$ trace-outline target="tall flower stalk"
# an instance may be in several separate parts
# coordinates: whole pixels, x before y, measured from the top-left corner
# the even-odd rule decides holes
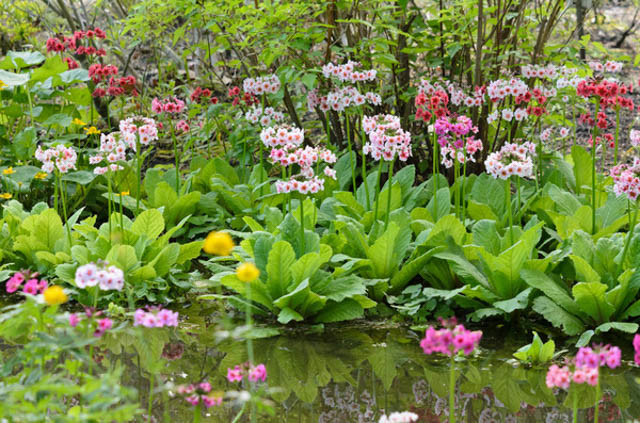
[[[441,329],[436,329],[432,326],[428,327],[425,334],[425,338],[421,340],[420,345],[424,353],[428,355],[438,353],[449,356],[449,423],[455,423],[456,419],[455,412],[455,388],[456,382],[455,359],[461,352],[465,355],[469,355],[476,350],[482,337],[482,331],[469,331],[453,317],[450,319],[440,319]]]
[[[385,229],[387,227],[391,210],[391,200],[393,189],[393,166],[396,156],[400,161],[405,162],[411,155],[411,136],[409,132],[403,130],[400,126],[400,119],[392,115],[377,115],[372,117],[364,116],[363,123],[363,130],[367,133],[369,140],[364,144],[363,149],[364,154],[369,155],[375,160],[380,161],[378,177],[378,182],[376,188],[376,199],[375,212],[374,216],[377,222],[378,214],[378,204],[380,200],[380,175],[382,167],[382,159],[389,163],[387,187],[388,185],[388,190],[387,207],[385,221]]]

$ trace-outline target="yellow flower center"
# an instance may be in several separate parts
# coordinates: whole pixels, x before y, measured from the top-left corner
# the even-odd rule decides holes
[[[0,193],[0,198],[3,199],[10,199],[12,198],[12,194],[10,193],[2,193],[1,195]]]
[[[259,270],[253,263],[247,262],[240,264],[236,271],[236,274],[239,280],[245,282],[251,282],[259,278],[260,272]]]
[[[15,172],[12,167],[7,167],[9,168],[4,169],[2,173],[5,175],[10,175],[15,173]]]
[[[205,240],[203,248],[204,251],[209,254],[222,256],[226,256],[230,255],[232,250],[234,246],[234,242],[229,234],[224,232],[216,232],[214,231],[209,234]]]
[[[53,286],[46,288],[43,293],[44,300],[46,304],[51,305],[58,305],[67,302],[68,298],[67,296],[61,287],[57,285],[53,285]]]

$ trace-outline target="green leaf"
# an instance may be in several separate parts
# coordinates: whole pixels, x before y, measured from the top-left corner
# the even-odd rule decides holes
[[[605,294],[608,288],[607,285],[597,282],[582,282],[573,286],[572,291],[576,303],[582,311],[594,319],[595,323],[603,323],[608,321],[615,310],[612,305],[606,301]]]
[[[598,326],[595,330],[596,333],[600,333],[607,332],[612,329],[627,333],[637,333],[639,326],[637,323],[613,322],[608,322]]]
[[[267,274],[267,288],[272,298],[279,298],[286,294],[292,279],[291,269],[295,261],[295,253],[291,245],[285,241],[279,241],[274,243],[269,254],[266,268]]]
[[[569,295],[566,290],[561,287],[544,273],[536,270],[524,269],[520,272],[521,276],[528,285],[541,291],[558,305],[570,313],[576,315],[580,314],[580,308]]]
[[[203,241],[193,241],[193,242],[185,244],[180,245],[180,251],[177,259],[175,264],[181,264],[199,257],[204,243]]]
[[[352,299],[347,299],[339,303],[333,302],[329,302],[316,317],[314,320],[319,323],[329,323],[350,320],[362,317],[364,310],[358,302]]]
[[[97,176],[91,172],[83,170],[78,171],[70,172],[61,177],[63,181],[72,182],[82,185],[87,185],[91,183]]]
[[[399,271],[394,274],[390,281],[390,293],[398,292],[402,289],[415,277],[416,277],[430,259],[436,254],[445,250],[444,246],[433,248],[412,260],[404,263],[401,267]]]
[[[133,223],[130,229],[133,233],[140,235],[146,235],[149,240],[154,240],[161,234],[164,229],[164,219],[162,213],[156,209],[149,209],[140,214]]]
[[[530,287],[519,293],[516,297],[506,300],[495,302],[493,306],[507,313],[511,313],[516,310],[520,310],[524,309],[528,306],[529,296],[531,293],[532,289]]]
[[[303,317],[300,314],[293,310],[287,307],[286,307],[280,311],[278,315],[278,322],[282,324],[286,324],[293,320],[298,321],[303,321]]]
[[[105,259],[111,264],[115,265],[122,270],[126,275],[129,271],[133,270],[133,267],[138,263],[138,259],[134,247],[127,245],[114,245],[109,252]]]
[[[10,87],[19,86],[26,84],[29,80],[29,74],[18,74],[10,72],[4,70],[0,70],[0,80],[6,85]]]
[[[569,313],[546,296],[542,296],[534,299],[533,309],[554,326],[563,330],[568,335],[572,336],[580,334],[584,331],[584,325],[579,319]]]

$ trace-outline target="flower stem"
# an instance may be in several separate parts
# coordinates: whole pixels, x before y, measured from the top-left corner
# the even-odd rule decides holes
[[[578,398],[577,394],[574,390],[573,395],[573,407],[572,405],[573,413],[573,423],[577,423],[578,409],[577,405],[578,401],[577,402]]]
[[[599,408],[600,386],[600,376],[602,375],[598,375],[598,381],[596,387],[595,397],[594,410],[594,422],[597,423],[599,422]]]
[[[379,163],[376,187],[375,205],[374,218],[374,223],[377,222],[378,214],[378,209],[380,197],[380,183],[382,170],[383,160],[381,159],[380,158]]]
[[[154,374],[150,372],[149,385],[148,410],[147,417],[151,422],[152,405],[153,401],[154,381]]]
[[[511,194],[511,180],[506,178],[505,191],[505,195],[509,222],[509,226],[508,230],[509,232],[510,246],[513,246],[513,222]]]
[[[64,220],[68,239],[69,246],[70,250],[72,246],[72,241],[71,230],[67,215],[65,194],[62,183],[62,178],[60,172],[56,172],[57,179],[58,179],[60,195],[60,199],[62,206]]]
[[[636,202],[634,205],[634,212],[632,217],[631,212],[631,202],[627,199],[627,211],[630,221],[630,225],[629,230],[623,251],[619,269],[619,274],[623,273],[624,266],[624,262],[633,236],[638,214],[638,205]]]
[[[593,127],[592,138],[592,149],[591,153],[592,157],[592,234],[596,234],[596,141],[598,133],[598,127],[597,125]],[[600,99],[596,103],[595,112],[594,116],[598,116],[600,105]]]
[[[388,224],[391,211],[390,206],[391,208],[391,200],[393,184],[393,176],[394,160],[393,158],[389,164],[388,175],[389,175],[388,180],[388,187],[387,206],[384,229],[386,231]]]
[[[616,106],[616,125],[615,132],[614,153],[614,165],[617,165],[618,159],[618,145],[619,137],[620,117],[620,105]]]
[[[141,161],[140,154],[141,145],[138,139],[136,139],[136,155],[137,175],[138,187],[136,195],[136,217],[140,211],[140,203],[142,184],[141,169],[142,165]]]
[[[366,157],[364,151],[364,146],[366,142],[366,136],[362,125],[364,117],[364,113],[362,110],[361,115],[361,125],[362,143],[361,147],[362,163],[362,175],[365,192],[367,210],[371,210],[370,196],[368,186],[366,166]]]
[[[300,229],[301,243],[302,249],[301,256],[305,254],[306,250],[305,242],[305,238],[304,211],[304,200],[300,200],[300,225],[301,231]]]
[[[436,134],[435,129],[432,135],[433,143],[433,159],[432,157],[433,165],[432,173],[433,183],[433,191],[434,211],[434,215],[433,217],[436,222],[438,219],[438,203],[437,199],[438,183],[438,178],[439,174],[437,158],[437,147],[438,147]]]
[[[455,372],[455,355],[451,352],[450,360],[449,379],[449,423],[455,423],[456,420],[455,415],[455,381],[456,377]]]
[[[195,406],[193,417],[193,423],[200,423],[201,419],[202,404],[200,401],[196,407]]]
[[[355,197],[356,191],[356,182],[354,158],[352,152],[352,147],[350,134],[349,121],[349,117],[345,110],[345,118],[346,134],[348,146],[348,151],[351,169],[352,183],[352,188]]]
[[[174,150],[175,163],[176,171],[176,193],[180,196],[180,156],[179,151],[177,145],[177,141],[173,124],[170,121],[169,123],[171,130],[171,134]]]

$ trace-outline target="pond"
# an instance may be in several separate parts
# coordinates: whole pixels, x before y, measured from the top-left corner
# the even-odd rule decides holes
[[[261,413],[258,422],[375,422],[386,412],[411,410],[420,416],[419,422],[448,421],[448,359],[425,355],[418,344],[424,332],[396,325],[372,323],[326,328],[322,330],[295,330],[271,337],[253,340],[256,363],[266,364],[273,416]],[[192,419],[193,407],[174,394],[178,385],[208,380],[215,390],[229,391],[239,388],[226,380],[227,369],[248,360],[245,342],[222,338],[233,333],[194,317],[179,331],[147,330],[143,337],[131,337],[124,332],[104,338],[104,366],[126,365],[124,383],[138,388],[143,405],[149,400],[149,371],[155,373],[153,381],[156,391],[153,398],[152,413],[158,421],[184,422]],[[545,386],[546,366],[530,367],[520,364],[511,354],[530,341],[509,328],[497,328],[483,336],[480,354],[457,362],[456,411],[458,422],[567,422],[572,420],[571,407],[565,393],[554,393]],[[623,422],[640,416],[640,370],[626,363],[614,370],[606,369],[601,379],[604,396],[600,406],[601,421]],[[202,421],[231,422],[240,410],[226,401],[223,406],[208,408]],[[579,392],[579,421],[592,421],[595,389],[585,385]],[[174,387],[163,392],[158,388],[161,382]],[[162,359],[140,359],[158,355],[162,349]],[[630,352],[623,349],[623,357],[629,357]]]

